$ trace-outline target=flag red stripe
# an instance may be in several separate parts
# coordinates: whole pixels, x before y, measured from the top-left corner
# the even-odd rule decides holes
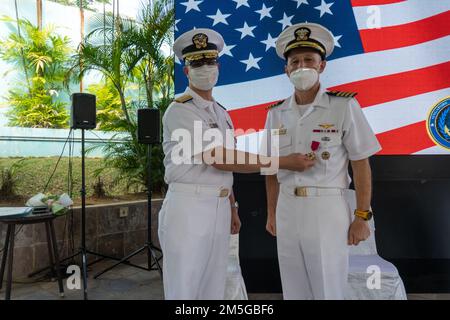
[[[450,34],[449,22],[450,20],[450,10],[418,21],[405,24],[377,29],[366,29],[360,30],[361,39],[365,52],[370,52],[379,51],[414,45],[436,39]]]
[[[405,98],[450,87],[450,77],[445,76],[450,74],[450,62],[444,63],[429,67],[401,73],[369,79],[350,83],[329,88],[329,90],[338,90],[343,91],[358,92],[357,98],[362,107],[367,107],[391,101]],[[259,130],[264,128],[265,121],[267,113],[266,107],[274,102],[269,102],[264,104],[236,109],[229,111],[231,117],[235,128],[245,130],[252,129]]]
[[[377,137],[383,149],[378,154],[383,155],[406,154],[410,154],[435,146],[435,144],[428,135],[426,127],[426,120],[413,124],[398,128],[378,134]],[[266,106],[272,104],[268,102],[268,104],[245,108],[229,111],[236,129],[241,129],[245,130],[252,129],[258,130],[263,129],[267,112]]]
[[[264,104],[242,108],[229,111],[229,114],[232,120],[235,129],[241,129],[245,130],[252,129],[259,130],[264,128],[267,114],[266,108],[274,102],[270,102]]]
[[[366,107],[425,93],[434,91],[450,87],[450,62],[447,62],[424,68],[385,76],[368,79],[345,84],[329,88],[329,90],[349,91],[358,93],[357,99],[362,107]]]
[[[377,137],[383,149],[378,154],[382,155],[383,154],[410,154],[435,146],[435,143],[430,138],[427,132],[426,125],[426,121],[423,121],[378,134]]]
[[[405,0],[352,0],[351,2],[353,7],[362,6],[379,5],[392,4],[407,1]]]

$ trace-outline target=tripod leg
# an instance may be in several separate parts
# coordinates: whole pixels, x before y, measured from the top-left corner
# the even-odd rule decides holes
[[[162,278],[162,270],[158,260],[155,254],[150,245],[148,245],[148,249],[149,253],[153,258],[157,266],[157,268]]]
[[[147,264],[148,270],[151,270],[152,268],[152,256],[150,250],[147,250]],[[149,244],[147,244],[148,249],[150,249]]]
[[[82,263],[83,281],[84,299],[85,300],[89,299],[88,298],[87,283],[87,261],[86,252],[84,248],[82,248],[82,253],[81,251],[82,259]]]
[[[81,244],[82,265],[83,273],[83,280],[84,300],[88,300],[87,277],[87,263],[86,240],[86,219],[85,214],[86,208],[85,197],[86,199],[85,168],[85,133],[83,127],[81,130],[81,177],[82,175],[81,184]]]
[[[133,252],[116,263],[99,273],[94,276],[95,279],[102,275],[103,274],[109,271],[120,264],[126,262],[132,257],[138,254],[144,250],[146,248],[144,247],[141,248]],[[146,270],[145,268],[142,269]]]
[[[126,257],[124,258],[119,258],[113,257],[98,253],[88,250],[86,250],[87,254],[89,254],[101,257],[101,258],[98,259],[87,264],[90,266],[105,259],[107,259],[114,260],[118,262],[127,264],[127,265],[135,267],[143,270],[147,270],[146,268],[133,264],[128,261],[126,261]],[[131,254],[127,257],[130,257],[135,254]],[[136,250],[136,252],[140,252],[140,250]]]
[[[153,244],[153,242],[150,238],[148,241],[148,242],[150,246],[153,251],[156,251],[162,254],[162,249]],[[161,256],[162,258],[162,255]]]
[[[151,261],[150,257],[154,258],[158,270],[162,278],[162,270],[157,259],[152,247],[153,247],[152,242],[152,227],[151,229],[152,223],[151,224],[152,216],[152,207],[151,202],[152,198],[151,169],[152,149],[153,145],[149,143],[147,151],[148,152],[147,167],[147,175],[148,173],[147,182],[147,198],[148,196],[147,203],[147,241],[146,245],[148,249],[148,264],[149,270],[152,270],[151,265]]]
[[[98,262],[104,259],[118,260],[117,261],[122,260],[119,258],[114,257],[99,253],[88,250],[86,250],[87,253],[93,255],[100,257],[102,258],[95,261]],[[89,265],[93,264],[94,263],[89,263]]]
[[[47,266],[47,267],[42,268],[35,271],[29,274],[28,273],[28,277],[33,277],[33,276],[38,274],[46,270],[51,268],[51,266]],[[61,263],[65,261],[69,260],[80,254],[80,252],[78,252],[70,256],[65,258],[62,260],[60,260]]]

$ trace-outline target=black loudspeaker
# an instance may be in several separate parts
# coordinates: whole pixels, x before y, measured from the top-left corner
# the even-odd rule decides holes
[[[74,93],[71,97],[72,103],[71,108],[71,112],[70,127],[73,129],[95,129],[96,125],[96,96],[91,94],[83,93]]]
[[[265,181],[265,177],[258,173],[252,174],[238,174],[234,173],[234,184],[233,188],[235,197],[239,204],[239,214],[242,224],[239,236],[239,253],[240,265],[247,290],[250,293],[282,293],[279,270],[277,252],[276,238],[270,235],[265,229],[267,217]]]
[[[158,109],[143,108],[137,110],[137,132],[138,142],[144,144],[156,144],[161,143],[160,110]]]

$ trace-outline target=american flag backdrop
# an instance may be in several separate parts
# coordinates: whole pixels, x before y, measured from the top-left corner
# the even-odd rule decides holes
[[[278,100],[288,98],[293,92],[293,88],[284,72],[284,61],[277,56],[275,50],[275,39],[285,27],[301,22],[314,22],[324,25],[333,33],[336,46],[321,77],[321,84],[331,90],[353,91],[358,93],[357,99],[384,149],[379,154],[450,154],[449,150],[437,146],[428,136],[426,122],[431,107],[444,98],[450,96],[450,0],[176,0],[175,37],[194,28],[211,28],[222,34],[226,43],[220,58],[220,72],[219,81],[214,91],[214,98],[228,109],[236,128],[261,130],[264,126],[267,111],[265,107]],[[182,69],[182,64],[177,59],[175,70],[175,88],[177,94],[183,92],[188,83]],[[252,150],[251,134],[239,137],[241,149]]]

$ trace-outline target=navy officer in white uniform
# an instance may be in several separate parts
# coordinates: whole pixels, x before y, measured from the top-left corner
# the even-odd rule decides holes
[[[266,180],[268,203],[268,215],[266,229],[277,238],[278,255],[284,299],[344,299],[348,272],[348,245],[355,245],[368,238],[370,232],[367,220],[371,218],[371,171],[368,158],[380,150],[380,146],[358,103],[354,98],[354,93],[327,91],[320,85],[319,76],[326,68],[326,57],[332,53],[334,46],[333,34],[321,25],[310,23],[300,23],[285,29],[280,35],[276,44],[277,55],[286,61],[285,71],[295,88],[292,96],[271,106],[266,121],[266,129],[271,129],[279,140],[279,155],[297,152],[309,155],[316,162],[312,168],[303,172],[280,170],[277,175],[267,175]],[[343,190],[349,187],[350,179],[348,172],[349,160],[352,167],[357,200],[357,210],[352,214],[344,197]]]
[[[244,173],[257,172],[277,161],[280,168],[297,171],[302,171],[312,166],[315,162],[300,154],[294,154],[281,157],[264,157],[236,151],[232,121],[227,112],[212,96],[212,91],[218,79],[219,73],[218,56],[224,45],[224,41],[221,35],[211,29],[194,29],[181,35],[174,43],[174,51],[178,58],[185,63],[184,71],[189,80],[189,88],[171,104],[163,116],[163,144],[165,172],[165,180],[169,187],[159,215],[159,223],[158,232],[163,253],[163,276],[165,299],[224,299],[230,233],[238,233],[240,226],[236,203],[232,192],[233,178],[232,171]],[[223,139],[211,139],[216,134],[222,135]],[[257,161],[250,162],[251,156]]]

